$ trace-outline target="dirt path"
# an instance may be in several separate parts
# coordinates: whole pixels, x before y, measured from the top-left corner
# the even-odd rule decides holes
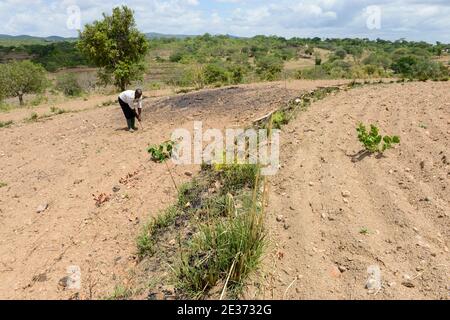
[[[192,129],[194,120],[203,121],[205,127],[221,128],[244,125],[276,108],[283,102],[297,95],[299,91],[335,83],[298,81],[287,83],[271,83],[210,90],[181,95],[146,100],[144,109],[145,129],[132,135],[122,130],[125,123],[119,106],[114,106],[55,116],[36,123],[21,123],[0,130],[0,182],[8,184],[0,189],[0,299],[55,299],[78,298],[83,299],[100,298],[110,295],[119,280],[135,263],[135,239],[142,225],[150,217],[173,202],[176,193],[165,166],[152,163],[146,151],[147,146],[168,140],[172,131],[179,127]],[[78,266],[81,270],[82,290],[67,290],[64,280],[69,266]],[[196,167],[174,167],[173,171],[178,184],[190,178],[185,174],[188,170],[195,174]],[[110,197],[109,201],[97,208],[94,197],[104,193]],[[6,116],[21,118],[22,109],[11,113]],[[37,214],[37,207],[48,203],[48,209]]]
[[[450,292],[450,256],[449,252],[450,226],[450,85],[446,83],[410,83],[403,85],[376,85],[339,93],[314,104],[286,127],[282,137],[282,169],[272,181],[268,222],[276,248],[266,262],[268,284],[263,298],[295,299],[448,299]],[[383,133],[397,134],[401,135],[401,146],[387,152],[384,158],[369,157],[353,162],[351,157],[361,149],[354,130],[360,121],[367,123],[378,123]],[[369,266],[378,266],[381,271],[382,288],[370,290],[365,289]]]

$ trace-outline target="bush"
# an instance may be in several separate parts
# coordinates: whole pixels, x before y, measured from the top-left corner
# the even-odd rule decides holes
[[[262,80],[266,80],[271,81],[276,80],[283,69],[283,61],[277,57],[271,56],[264,56],[257,59],[256,64],[256,73],[260,76]]]
[[[203,78],[205,82],[205,84],[220,84],[227,83],[228,81],[228,77],[227,70],[220,66],[216,64],[208,64],[203,70]]]
[[[346,57],[347,53],[343,48],[338,48],[335,52],[335,54],[338,58],[343,59]]]
[[[66,73],[59,76],[58,76],[56,84],[56,88],[62,92],[67,96],[80,96],[83,92],[83,90],[76,76],[72,73]]]

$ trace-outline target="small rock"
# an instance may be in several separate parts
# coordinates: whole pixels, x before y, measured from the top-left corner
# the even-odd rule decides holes
[[[148,300],[152,300],[157,301],[165,300],[165,295],[163,293],[159,292],[160,293],[150,293],[148,297]]]
[[[338,268],[341,273],[343,273],[347,271],[347,268],[343,266],[339,266]]]
[[[292,206],[290,206],[290,210],[293,211],[295,211],[295,208]]]
[[[175,293],[175,287],[171,285],[167,285],[162,288],[162,292],[167,296],[173,296]]]
[[[408,168],[405,168],[406,173],[407,172],[411,172],[411,169],[407,167]]]
[[[278,215],[276,219],[277,222],[284,222],[285,220],[284,216],[282,215]]]
[[[48,207],[48,203],[44,203],[44,204],[39,205],[36,210],[37,213],[41,213],[45,211]]]
[[[414,288],[415,286],[412,282],[408,281],[404,281],[403,283],[402,281],[402,285],[408,288]]]
[[[344,198],[348,198],[352,195],[351,194],[349,191],[345,190],[343,192],[342,190],[342,195]]]
[[[169,241],[169,245],[174,246],[176,245],[176,240],[175,239],[171,239],[173,240]]]
[[[121,188],[119,187],[121,186],[114,186],[112,190],[113,190],[114,194],[115,193],[119,192]]]
[[[284,229],[287,230],[290,228],[290,225],[286,223],[284,225]]]
[[[185,174],[186,176],[191,177],[193,176],[193,173],[189,171],[186,171]]]
[[[314,186],[314,183],[313,182],[309,182],[309,186],[312,187]]]

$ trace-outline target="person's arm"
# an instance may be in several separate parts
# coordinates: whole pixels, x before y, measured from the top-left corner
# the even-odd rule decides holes
[[[138,116],[138,120],[141,121],[142,107],[142,99],[139,99],[138,104],[137,112]]]

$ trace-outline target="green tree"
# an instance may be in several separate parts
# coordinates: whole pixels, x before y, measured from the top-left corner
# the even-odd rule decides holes
[[[121,90],[125,90],[132,81],[141,79],[144,72],[144,59],[149,50],[149,44],[144,34],[139,31],[136,27],[133,11],[125,6],[114,8],[111,17],[103,13],[103,20],[94,22],[85,26],[84,30],[80,34],[80,38],[77,46],[83,54],[91,60],[94,64],[100,68],[99,76],[103,83],[107,84],[112,83]]]
[[[31,62],[31,61],[26,60],[19,62],[13,62],[3,65],[1,72],[3,74],[0,78],[0,87],[2,87],[3,95],[10,97],[18,97],[21,106],[25,104],[23,98],[25,94],[42,93],[48,85],[48,81],[46,77],[46,70],[41,66]]]

